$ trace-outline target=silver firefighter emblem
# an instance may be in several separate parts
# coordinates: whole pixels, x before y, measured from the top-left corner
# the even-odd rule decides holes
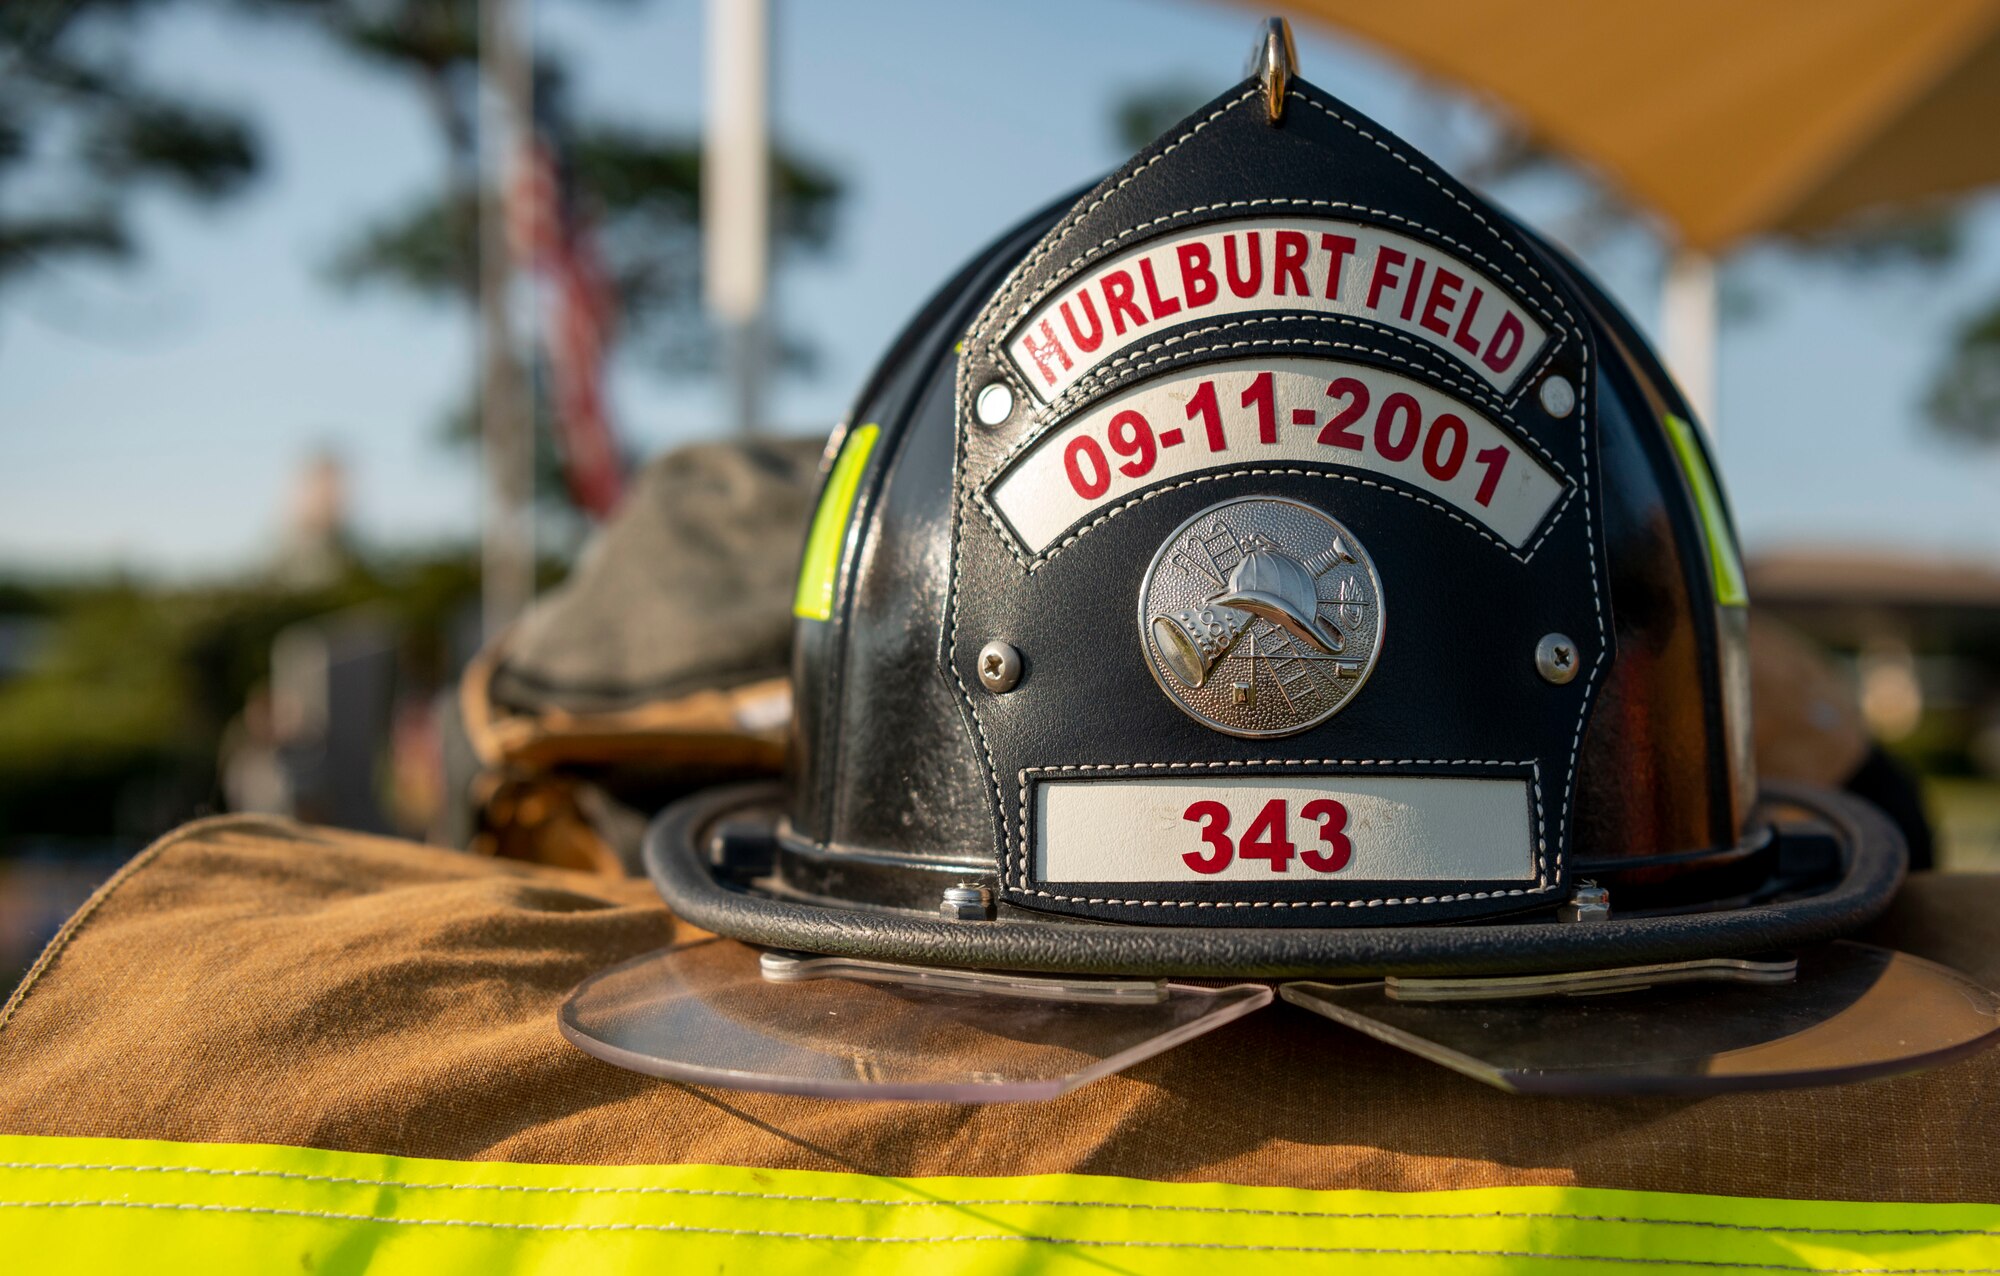
[[[1353,534],[1327,514],[1296,500],[1253,496],[1216,504],[1180,525],[1156,554],[1142,583],[1139,601],[1140,638],[1156,682],[1186,713],[1220,731],[1244,737],[1281,736],[1305,730],[1329,718],[1354,696],[1375,666],[1383,632],[1382,588],[1372,562]]]

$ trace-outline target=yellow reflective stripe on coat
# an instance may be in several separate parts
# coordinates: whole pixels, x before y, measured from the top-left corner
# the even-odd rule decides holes
[[[41,1273],[140,1270],[150,1273],[323,1272],[635,1273],[742,1271],[768,1276],[862,1269],[871,1273],[1016,1272],[1296,1273],[1303,1268],[1348,1273],[1631,1272],[1982,1272],[2000,1270],[2000,1207],[1987,1205],[1820,1202],[1551,1187],[1412,1192],[1322,1191],[1070,1175],[896,1179],[855,1174],[687,1165],[613,1167],[445,1161],[274,1146],[0,1136],[0,1248],[10,1270]]]
[[[795,596],[794,613],[797,617],[822,621],[830,619],[834,590],[849,519],[860,479],[879,434],[879,426],[867,423],[852,431],[843,442],[812,520]]]

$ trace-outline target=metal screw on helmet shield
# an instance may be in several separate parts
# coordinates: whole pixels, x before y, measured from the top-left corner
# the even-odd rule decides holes
[[[997,695],[1011,691],[1019,681],[1022,665],[1020,652],[1009,644],[995,640],[985,644],[979,654],[977,671],[980,682],[990,692]]]
[[[1538,394],[1540,402],[1549,415],[1558,419],[1568,417],[1577,405],[1577,394],[1575,388],[1567,378],[1559,374],[1552,374],[1541,383]]]
[[[1576,644],[1563,633],[1549,633],[1540,640],[1535,651],[1535,665],[1540,676],[1555,686],[1566,684],[1574,679],[1580,667],[1580,656]]]
[[[1014,397],[1012,390],[1003,382],[995,381],[982,388],[974,399],[975,416],[981,424],[990,428],[1004,423],[1013,413]]]

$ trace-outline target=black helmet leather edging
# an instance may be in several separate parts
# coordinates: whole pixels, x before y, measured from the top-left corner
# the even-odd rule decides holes
[[[648,838],[647,865],[671,907],[693,924],[761,945],[937,965],[1144,975],[1462,974],[1560,970],[1747,953],[1841,935],[1885,908],[1904,871],[1901,838],[1871,807],[1826,791],[1758,790],[1751,768],[1743,585],[1729,516],[1693,417],[1644,341],[1584,272],[1378,125],[1297,79],[1274,105],[1254,78],[1203,108],[1083,196],[1029,218],[949,282],[902,335],[834,439],[799,588],[790,771],[784,786],[707,793],[666,811]]]

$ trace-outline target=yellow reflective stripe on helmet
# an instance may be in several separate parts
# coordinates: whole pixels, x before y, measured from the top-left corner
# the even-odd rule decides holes
[[[1741,606],[1748,602],[1745,574],[1721,495],[1693,425],[1675,414],[1667,413],[1664,417],[1677,457],[1692,489],[1702,522],[1718,604]]]
[[[898,1179],[852,1174],[707,1166],[587,1166],[443,1161],[274,1146],[0,1136],[0,1247],[14,1271],[225,1273],[288,1270],[393,1273],[669,1272],[750,1271],[766,1276],[848,1270],[933,1276],[944,1270],[1297,1274],[1300,1269],[1403,1273],[1740,1271],[1963,1271],[2000,1269],[2000,1206],[1800,1201],[1553,1187],[1414,1192],[1318,1191],[1072,1175]]]
[[[824,621],[831,617],[833,594],[848,522],[860,479],[880,431],[876,424],[865,424],[849,433],[834,464],[811,525],[794,601],[795,617]]]

